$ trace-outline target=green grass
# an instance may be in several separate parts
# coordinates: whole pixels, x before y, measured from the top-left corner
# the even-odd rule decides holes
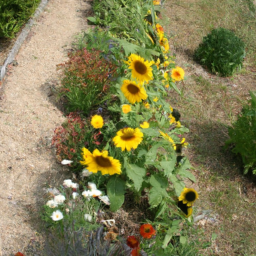
[[[249,98],[249,90],[255,90],[256,52],[256,18],[255,7],[252,0],[191,0],[187,1],[173,0],[166,0],[165,5],[165,30],[170,36],[171,54],[176,53],[176,64],[184,68],[186,75],[186,80],[177,85],[183,94],[170,93],[169,98],[172,106],[181,112],[181,122],[191,130],[187,139],[191,145],[186,152],[196,171],[197,183],[191,186],[198,187],[200,197],[195,206],[195,213],[199,215],[202,210],[211,210],[210,217],[216,217],[217,222],[213,224],[201,222],[197,223],[198,237],[204,245],[200,244],[200,252],[202,256],[213,255],[255,255],[256,249],[254,236],[256,232],[255,217],[256,205],[255,184],[242,174],[242,161],[229,151],[225,151],[223,147],[225,142],[228,138],[228,126],[235,120],[243,105]],[[245,42],[247,54],[243,69],[234,76],[227,78],[220,78],[209,73],[193,61],[193,53],[206,34],[219,26],[230,29]]]

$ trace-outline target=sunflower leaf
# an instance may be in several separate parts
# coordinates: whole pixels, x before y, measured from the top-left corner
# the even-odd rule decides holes
[[[160,164],[163,169],[164,169],[164,173],[167,177],[172,174],[176,163],[176,158],[174,157],[169,160],[171,161],[161,161]]]
[[[150,189],[149,196],[149,203],[153,209],[154,208],[156,207],[161,203],[163,196],[161,194],[160,192],[159,194],[159,188],[153,187]]]
[[[125,185],[125,181],[118,177],[118,176],[114,176],[110,178],[107,184],[107,194],[110,200],[110,209],[111,211],[115,211],[119,209],[122,205],[124,201]]]
[[[175,191],[176,195],[179,196],[180,196],[180,195],[182,191],[185,186],[183,182],[177,179],[178,178],[174,175],[170,175],[169,178],[170,180],[173,184]]]
[[[126,168],[127,174],[130,179],[134,182],[134,186],[137,191],[139,191],[141,187],[143,181],[146,174],[146,170],[145,169],[140,167],[136,165],[127,163]]]

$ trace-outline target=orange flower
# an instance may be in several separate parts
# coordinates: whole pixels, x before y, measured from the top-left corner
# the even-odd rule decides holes
[[[156,232],[151,224],[143,224],[140,228],[140,233],[143,238],[150,239],[154,234],[155,236]]]
[[[14,255],[17,256],[23,256],[25,255],[20,252],[18,252]]]
[[[128,236],[127,240],[127,244],[129,247],[134,249],[135,248],[139,246],[139,240],[134,236]]]

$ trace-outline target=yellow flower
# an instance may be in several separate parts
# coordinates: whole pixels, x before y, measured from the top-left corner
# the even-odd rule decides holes
[[[101,152],[97,149],[95,149],[91,154],[89,150],[84,148],[83,151],[86,154],[82,154],[84,161],[80,161],[81,164],[87,166],[88,171],[95,173],[96,173],[101,170],[102,175],[106,175],[107,174],[112,175],[121,173],[121,164],[119,160],[115,159],[112,157],[108,156],[108,151],[104,150]]]
[[[147,102],[143,102],[143,103],[145,107],[145,108],[150,109],[150,104]]]
[[[126,114],[130,112],[131,110],[131,106],[129,104],[125,104],[123,105],[122,106],[122,110],[124,114]]]
[[[120,147],[122,150],[123,152],[126,148],[127,151],[131,151],[132,147],[134,149],[136,149],[143,139],[143,134],[138,127],[134,129],[129,127],[127,127],[118,131],[116,136],[113,139],[114,144],[116,147]]]
[[[140,127],[144,129],[150,128],[149,127],[149,123],[145,121],[141,124],[140,123]]]
[[[166,133],[165,133],[160,130],[159,129],[159,133],[163,136],[162,137],[171,143],[174,149],[175,151],[176,149],[176,145],[172,138]]]
[[[143,58],[138,55],[134,54],[131,54],[129,57],[127,62],[124,63],[127,63],[129,65],[129,69],[133,70],[132,71],[132,77],[136,79],[140,82],[142,82],[149,81],[153,79],[153,75],[151,65],[155,64],[154,63],[154,61],[148,62],[150,61],[145,61]]]
[[[166,88],[170,87],[169,86],[169,77],[168,72],[165,72],[164,75],[165,80],[162,80],[162,81]]]
[[[169,119],[170,124],[176,123],[176,120],[174,116],[173,117],[171,113],[169,116],[170,120]]]
[[[161,46],[163,46],[165,50],[164,49],[163,53],[167,53],[169,50],[169,44],[168,39],[164,37],[160,37],[160,38],[159,42]]]
[[[178,206],[179,208],[187,218],[192,215],[193,211],[192,207],[190,207],[186,204],[182,204],[184,203],[182,201],[178,201]]]
[[[162,33],[163,34],[164,33],[164,29],[161,25],[157,23],[156,25],[156,29],[157,33]]]
[[[98,115],[94,115],[91,120],[91,124],[95,129],[102,128],[104,124],[104,122],[102,116]]]
[[[176,68],[172,70],[172,72],[171,77],[172,77],[174,81],[180,81],[184,79],[185,72],[184,71],[182,68],[177,66]]]
[[[170,111],[173,112],[173,109],[170,105]]]
[[[157,102],[159,100],[158,97],[156,97],[152,100],[155,102]]]
[[[180,128],[181,126],[181,125],[180,121],[177,121],[176,126],[176,128]]]
[[[153,0],[153,4],[156,5],[160,5],[161,4],[161,0]]]
[[[195,201],[195,200],[199,198],[197,191],[191,188],[184,188],[180,196],[179,197],[179,201],[182,201],[182,203],[187,205],[188,206],[192,206]]]
[[[157,69],[159,69],[160,61],[159,57],[156,62],[155,61],[155,65],[157,66]]]
[[[124,94],[125,96],[131,104],[134,104],[136,102],[141,102],[139,101],[144,100],[148,97],[146,92],[144,88],[140,85],[135,83],[135,82],[128,80],[124,80],[122,85],[121,90]]]
[[[163,63],[164,67],[166,67],[171,63],[168,61],[164,61],[164,65]]]

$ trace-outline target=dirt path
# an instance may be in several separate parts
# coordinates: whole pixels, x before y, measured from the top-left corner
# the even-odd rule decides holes
[[[22,47],[17,58],[18,66],[14,67],[6,82],[4,98],[0,107],[0,256],[7,256],[24,249],[31,240],[36,239],[37,231],[31,224],[31,214],[42,197],[44,184],[48,176],[62,170],[60,166],[56,164],[52,151],[47,144],[51,138],[55,127],[63,122],[64,118],[58,109],[50,103],[44,89],[46,81],[57,79],[56,65],[66,60],[66,53],[75,34],[86,28],[84,13],[90,7],[89,3],[82,0],[50,0],[45,10],[41,15],[32,30],[28,39]]]

